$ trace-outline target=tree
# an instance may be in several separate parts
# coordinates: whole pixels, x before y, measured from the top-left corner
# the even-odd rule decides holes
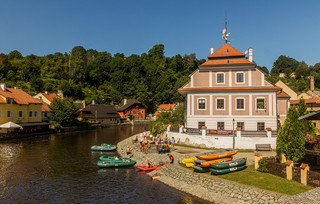
[[[19,51],[15,50],[13,51],[12,51],[8,54],[8,58],[9,60],[18,59],[22,59],[23,57],[21,53]]]
[[[298,66],[299,62],[296,60],[292,58],[282,55],[274,62],[273,67],[271,71],[271,73],[283,73],[286,68],[290,68],[292,73],[293,72],[294,72]]]
[[[50,120],[53,124],[57,124],[63,126],[69,126],[74,125],[76,124],[78,120],[77,119],[79,115],[79,108],[74,104],[72,99],[67,97],[63,99],[59,98],[56,97],[52,102],[50,106],[49,106],[51,110],[50,115]]]

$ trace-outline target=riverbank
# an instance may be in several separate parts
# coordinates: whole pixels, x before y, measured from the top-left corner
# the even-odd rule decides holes
[[[192,157],[202,152],[208,151],[209,150],[186,147],[177,147],[177,150],[171,153],[175,159],[175,164],[171,165],[166,165],[147,174],[151,176],[160,176],[159,181],[164,183],[179,190],[209,201],[217,203],[276,203],[280,200],[287,200],[290,196],[283,194],[261,189],[227,180],[219,178],[219,177],[206,174],[199,174],[182,167],[179,163],[185,158]],[[132,142],[133,138],[137,135],[131,137],[118,143],[118,150],[121,155],[121,149],[125,150],[127,146],[134,149],[133,152],[133,159],[137,161],[137,166],[146,165],[147,160],[149,160],[154,164],[161,162],[165,163],[170,161],[167,154],[150,153],[146,154],[136,151]],[[238,153],[236,157],[248,157],[248,165],[253,164],[253,152],[246,153]]]

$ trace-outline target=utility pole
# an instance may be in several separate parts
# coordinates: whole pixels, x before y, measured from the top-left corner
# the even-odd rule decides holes
[[[235,119],[231,120],[233,121],[233,149],[235,149],[235,130],[234,132]]]

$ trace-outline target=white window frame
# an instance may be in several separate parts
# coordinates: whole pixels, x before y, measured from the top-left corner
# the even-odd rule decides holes
[[[236,97],[235,100],[235,110],[240,111],[245,111],[246,109],[246,101],[244,97]],[[237,100],[239,99],[243,99],[244,101],[244,108],[242,109],[238,109],[237,106]]]
[[[257,131],[265,131],[266,127],[266,126],[265,122],[257,122],[257,127]],[[264,129],[263,130],[259,130],[258,126],[259,127],[258,123],[259,125],[259,123],[263,123],[264,125]]]
[[[245,84],[245,72],[235,72],[235,84]],[[237,79],[237,74],[243,74],[243,82],[238,82]]]
[[[238,123],[243,123],[243,128],[240,130],[245,131],[245,122],[243,121],[237,121],[236,126],[238,129]]]
[[[255,102],[255,109],[258,110],[266,110],[266,101],[265,97],[256,97]],[[259,109],[257,106],[257,100],[259,99],[263,99],[264,101],[264,108],[263,109]]]
[[[18,118],[22,118],[23,117],[23,111],[21,110],[19,110],[18,114]],[[22,116],[20,116],[20,111],[22,114],[21,113]]]
[[[223,121],[217,121],[217,126],[217,130],[225,130],[225,122]],[[221,123],[223,124],[223,129],[219,129],[219,125],[218,124]]]
[[[8,109],[7,114],[7,118],[12,118],[13,116],[13,111],[9,111]],[[8,113],[10,113],[9,115],[8,117]]]
[[[216,84],[221,84],[225,84],[225,80],[226,82],[225,77],[225,73],[223,72],[217,72],[216,75]],[[222,82],[218,82],[218,74],[223,74],[223,83]]]
[[[206,98],[198,98],[197,101],[197,110],[204,111],[208,110],[207,109],[207,102]],[[205,100],[205,108],[203,109],[199,109],[199,100],[203,100],[201,99]]]
[[[224,111],[226,108],[226,102],[225,98],[221,97],[217,97],[216,100],[216,110],[219,111]],[[224,101],[224,108],[222,109],[218,109],[218,101],[217,103],[218,99],[223,99]]]

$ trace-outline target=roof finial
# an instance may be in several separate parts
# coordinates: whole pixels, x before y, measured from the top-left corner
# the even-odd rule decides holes
[[[222,39],[225,40],[225,43],[230,43],[228,40],[228,35],[229,37],[230,33],[227,33],[227,10],[226,8],[225,19],[225,27],[222,32]]]

